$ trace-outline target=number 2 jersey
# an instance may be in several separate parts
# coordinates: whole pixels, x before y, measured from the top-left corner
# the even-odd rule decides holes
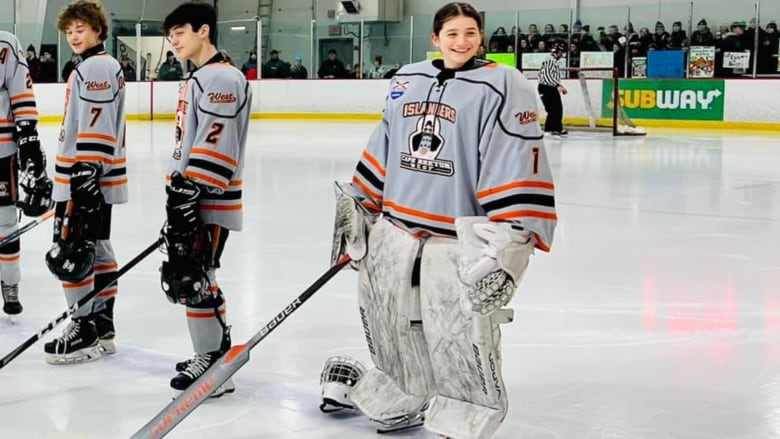
[[[176,171],[208,189],[201,194],[200,205],[201,218],[205,224],[215,224],[230,230],[242,230],[242,173],[251,109],[252,94],[250,86],[242,73],[228,62],[220,52],[190,74],[188,78],[180,83],[179,96],[176,115],[176,141],[168,176]]]
[[[22,120],[29,120],[38,121],[38,114],[29,71],[17,38],[11,33],[4,31],[0,31],[0,159],[17,153],[17,147],[14,137],[16,130],[16,122]]]
[[[53,198],[56,202],[70,200],[70,168],[78,161],[96,163],[101,169],[99,184],[106,203],[111,204],[120,204],[128,201],[125,141],[125,88],[123,73],[120,65],[113,57],[106,53],[103,44],[84,51],[81,55],[83,60],[73,71],[68,79],[66,91],[64,117],[58,140],[58,152],[56,157]]]
[[[456,237],[454,219],[464,216],[488,216],[491,220],[515,223],[532,232],[538,248],[549,251],[557,219],[555,210],[554,187],[544,148],[543,133],[539,125],[536,92],[527,79],[517,70],[475,59],[459,70],[444,69],[442,60],[415,63],[404,67],[392,79],[382,121],[372,134],[353,176],[353,184],[367,196],[363,204],[380,212],[394,224],[417,236],[432,235]]]

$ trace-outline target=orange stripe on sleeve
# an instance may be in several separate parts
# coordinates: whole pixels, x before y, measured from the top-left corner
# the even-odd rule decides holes
[[[224,190],[228,187],[226,183],[222,181],[216,179],[203,174],[188,170],[184,172],[185,177],[200,181],[207,184],[213,185]]]
[[[64,282],[63,283],[63,288],[67,289],[71,289],[80,288],[85,286],[90,285],[93,283],[93,276],[88,276],[86,279],[76,283]]]
[[[23,99],[34,99],[35,97],[33,93],[22,93],[20,94],[14,95],[10,97],[11,101],[15,101]]]
[[[17,117],[22,116],[38,116],[38,111],[36,110],[17,110],[19,111],[14,111],[14,115]]]
[[[545,243],[537,233],[533,233],[534,239],[535,237],[536,247],[543,251],[548,252],[550,251],[550,247]]]
[[[549,182],[535,181],[518,181],[484,190],[477,192],[477,199],[482,198],[496,194],[501,192],[523,187],[528,188],[536,188],[554,190],[554,184]]]
[[[205,312],[201,312],[187,311],[186,316],[187,318],[202,319],[215,318],[216,315],[213,310],[210,310]],[[219,311],[220,316],[224,316],[226,312],[224,308]]]
[[[229,164],[235,167],[238,167],[238,162],[234,159],[229,156],[225,155],[209,149],[201,148],[194,148],[191,150],[191,154],[201,154],[210,156],[216,158]]]
[[[8,256],[0,255],[0,262],[15,262],[20,260],[20,256],[21,255],[17,254],[16,255]]]
[[[200,206],[200,210],[223,211],[239,211],[243,209],[243,204],[225,205],[211,205],[205,204]]]
[[[380,165],[379,161],[366,150],[363,154],[363,157],[376,168],[383,177],[387,174],[384,168]]]
[[[353,183],[359,186],[362,190],[376,201],[382,202],[383,196],[373,191],[364,184],[357,176],[353,176]]]
[[[103,181],[99,182],[99,186],[104,187],[114,187],[124,185],[128,183],[128,179],[120,179],[122,180],[108,181]]]

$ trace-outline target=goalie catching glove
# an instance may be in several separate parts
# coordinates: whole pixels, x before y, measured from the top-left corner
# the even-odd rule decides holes
[[[533,252],[534,244],[529,231],[523,230],[509,223],[493,222],[486,217],[459,217],[455,222],[458,238],[458,277],[463,286],[464,296],[471,311],[486,316],[507,305],[510,301],[527,268],[530,256]]]
[[[19,183],[25,194],[17,203],[25,215],[33,217],[41,215],[53,207],[52,196],[52,181],[47,177],[45,156],[41,148],[35,121],[27,120],[17,121],[15,139],[19,150],[20,178]]]
[[[334,186],[336,198],[336,210],[331,259],[331,266],[348,253],[353,262],[349,264],[352,269],[357,269],[356,262],[364,258],[367,253],[368,233],[379,217],[379,213],[368,210],[361,202],[362,197],[357,193],[349,182],[334,182]]]

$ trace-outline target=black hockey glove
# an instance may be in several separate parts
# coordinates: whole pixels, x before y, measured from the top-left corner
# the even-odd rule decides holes
[[[200,226],[201,222],[199,210],[199,200],[201,193],[201,188],[196,184],[182,175],[181,173],[175,172],[172,176],[170,185],[166,187],[167,198],[166,209],[168,226],[175,234],[185,234],[193,231]]]
[[[41,148],[36,127],[36,121],[24,120],[16,122],[16,142],[18,146],[20,171],[19,183],[24,192],[24,196],[19,200],[17,204],[26,216],[40,216],[51,208],[53,203],[51,199],[53,182],[47,177],[45,168],[46,164],[45,156]]]
[[[90,212],[96,210],[103,204],[104,200],[98,181],[102,169],[96,164],[88,162],[77,162],[71,167],[70,184],[71,199],[75,209],[81,209]]]

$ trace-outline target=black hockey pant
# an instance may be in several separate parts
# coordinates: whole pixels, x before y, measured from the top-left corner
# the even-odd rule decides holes
[[[545,132],[551,132],[555,131],[559,132],[563,130],[563,126],[562,122],[563,116],[563,107],[560,93],[557,87],[544,85],[539,84],[538,87],[538,91],[541,97],[547,116],[544,129]]]

